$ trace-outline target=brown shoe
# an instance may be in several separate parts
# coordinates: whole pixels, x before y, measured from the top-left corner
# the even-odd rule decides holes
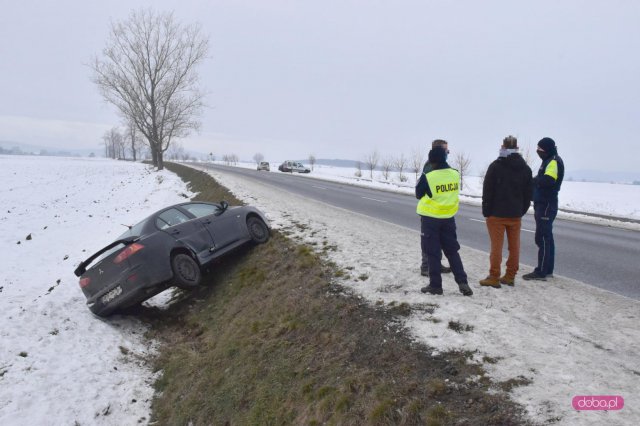
[[[500,277],[499,282],[502,284],[513,287],[515,282],[515,278],[514,277],[510,277],[506,275]]]
[[[489,276],[484,279],[479,281],[480,286],[487,286],[497,288],[501,288],[501,285],[499,280],[500,279]]]

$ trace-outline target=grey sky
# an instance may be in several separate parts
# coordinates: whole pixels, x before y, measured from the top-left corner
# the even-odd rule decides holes
[[[481,168],[495,157],[502,138],[511,133],[532,146],[543,136],[554,137],[569,169],[639,171],[640,99],[640,2],[634,1],[240,1],[2,1],[0,20],[0,139],[61,148],[99,147],[104,130],[121,122],[112,106],[105,104],[89,79],[90,71],[85,65],[105,44],[110,19],[125,19],[132,8],[152,5],[157,10],[173,10],[181,22],[200,22],[210,37],[210,57],[200,70],[203,85],[210,93],[201,133],[183,141],[186,148],[219,155],[234,153],[247,160],[260,150],[269,161],[305,157],[361,159],[374,148],[384,155],[411,154],[412,149],[425,149],[433,138],[449,139],[452,150],[470,153],[474,168]]]

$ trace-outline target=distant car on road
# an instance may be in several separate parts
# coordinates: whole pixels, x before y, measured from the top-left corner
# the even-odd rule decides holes
[[[279,171],[283,172],[287,172],[310,173],[310,169],[304,167],[301,163],[287,160],[282,163],[278,168]]]
[[[270,171],[270,164],[267,162],[263,162],[265,161],[258,163],[257,170],[259,171],[263,170],[266,171]]]
[[[223,201],[219,204],[200,202],[191,202],[174,205],[160,210],[133,226],[114,241],[82,262],[73,273],[80,278],[79,283],[86,298],[89,309],[98,316],[107,316],[119,309],[137,305],[173,285],[183,288],[192,288],[200,285],[202,276],[201,268],[236,248],[249,242],[264,243],[270,238],[270,226],[262,211],[250,206],[229,207],[227,202]]]

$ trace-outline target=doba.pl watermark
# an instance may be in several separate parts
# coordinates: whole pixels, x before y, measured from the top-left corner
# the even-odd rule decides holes
[[[598,396],[575,396],[572,400],[572,405],[574,409],[579,410],[621,410],[624,406],[624,398],[620,396],[596,395]]]

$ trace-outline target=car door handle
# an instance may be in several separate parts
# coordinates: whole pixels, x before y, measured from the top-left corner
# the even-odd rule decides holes
[[[208,219],[203,222],[206,224],[211,224],[211,220],[209,219]]]
[[[172,229],[171,234],[175,235],[180,234],[180,231],[176,229],[174,230],[173,231]]]

